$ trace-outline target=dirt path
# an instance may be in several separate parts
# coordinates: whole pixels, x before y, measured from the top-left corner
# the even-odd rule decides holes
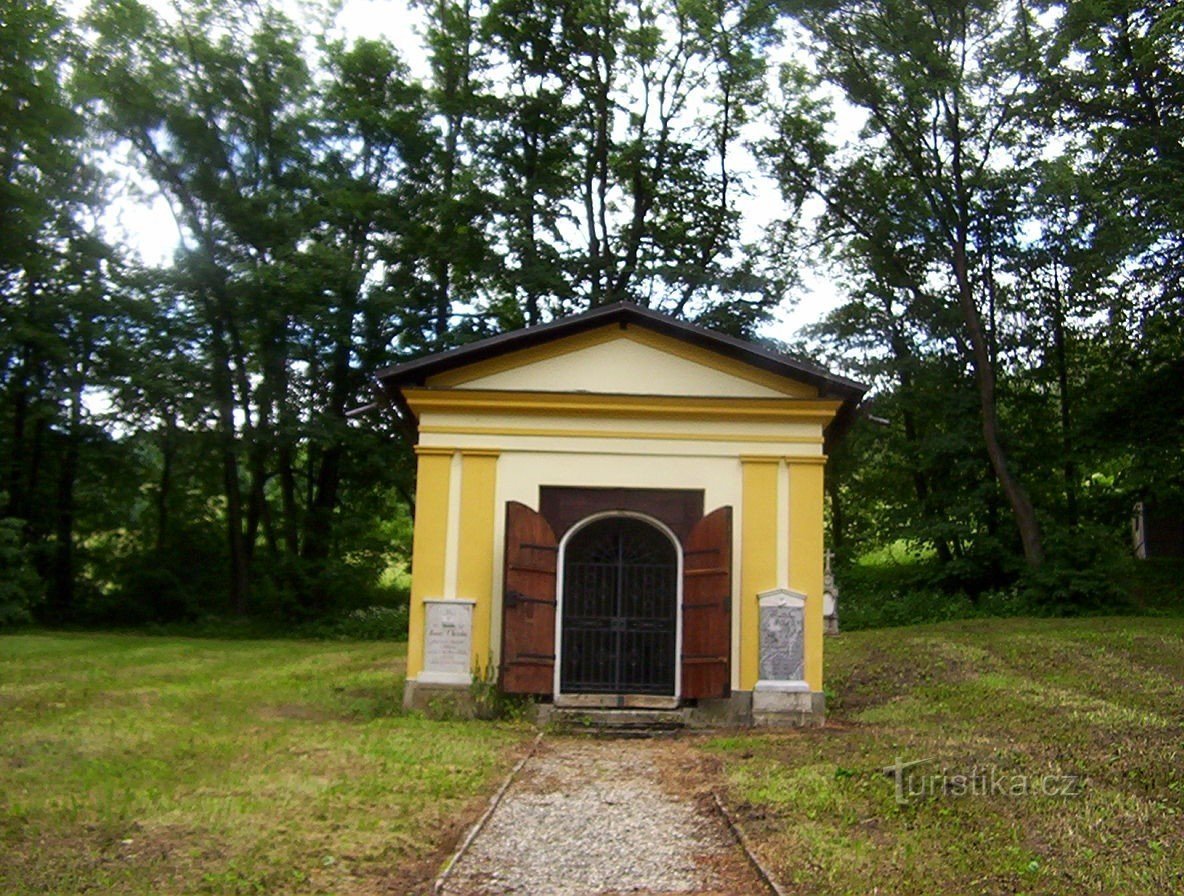
[[[447,877],[441,892],[447,896],[595,896],[678,893],[705,896],[762,896],[769,892],[747,861],[712,801],[714,771],[695,749],[677,740],[622,740],[571,738],[544,740],[511,785],[485,825]]]

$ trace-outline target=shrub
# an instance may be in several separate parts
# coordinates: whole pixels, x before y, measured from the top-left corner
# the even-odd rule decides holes
[[[305,624],[299,630],[299,634],[308,637],[336,640],[391,641],[403,641],[407,640],[409,611],[407,603],[394,606],[372,606],[355,609],[341,615]]]
[[[972,562],[949,569],[933,557],[904,563],[872,564],[852,564],[837,569],[840,628],[847,630],[909,625],[988,616],[1015,616],[1033,612],[1029,594],[1012,584],[983,590],[983,579],[968,572],[980,566]]]
[[[1078,529],[1051,532],[1046,539],[1046,560],[1039,570],[1024,572],[1021,582],[1027,600],[1036,612],[1052,615],[1068,615],[1103,611],[1116,612],[1130,608],[1127,598],[1117,584],[1117,569],[1121,558],[1115,540],[1108,531],[1083,527]]]
[[[529,715],[532,705],[530,698],[522,695],[508,694],[501,690],[497,681],[497,669],[490,658],[483,666],[473,672],[469,692],[473,718],[490,721],[521,721]]]
[[[195,527],[185,532],[185,537],[163,547],[144,550],[107,550],[109,555],[98,578],[107,582],[78,602],[77,621],[90,625],[137,626],[147,624],[188,623],[208,614],[228,611],[226,564],[223,546],[213,533]]]
[[[265,555],[257,557],[252,568],[251,613],[276,619],[314,622],[325,620],[346,620],[352,611],[381,607],[393,607],[406,602],[408,588],[382,583],[378,566],[371,557],[356,558],[349,556],[310,560],[300,556],[281,555],[274,557]]]
[[[21,532],[22,524],[18,519],[2,518],[0,522],[0,628],[24,624],[31,621],[33,611],[41,601],[44,594],[42,584],[32,564],[27,547],[23,543]]]

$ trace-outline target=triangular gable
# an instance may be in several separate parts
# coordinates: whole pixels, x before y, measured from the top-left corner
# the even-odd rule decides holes
[[[576,376],[579,364],[553,369],[537,366],[521,371],[529,376],[531,385],[525,389],[497,389],[498,394],[526,391],[543,394],[561,388],[548,380],[562,373],[569,385],[604,394],[609,387],[630,389],[629,395],[663,395],[655,390],[659,382],[681,401],[690,400],[682,391],[691,378],[708,376],[699,367],[723,375],[709,384],[699,380],[693,390],[698,397],[718,401],[733,396],[768,400],[769,394],[753,387],[762,387],[781,397],[839,400],[841,408],[826,429],[828,444],[841,437],[852,422],[866,386],[830,372],[817,365],[626,302],[621,302],[543,324],[496,335],[450,350],[397,364],[375,374],[383,403],[389,403],[404,422],[413,423],[417,418],[404,397],[406,391],[428,386],[430,391],[463,392],[494,391],[495,375],[600,345],[620,338],[619,334],[671,357],[651,356],[644,362],[632,347],[618,345],[598,356],[573,357],[570,361],[597,361],[586,366],[602,370],[590,389],[587,375]],[[633,364],[608,364],[610,351],[633,354]],[[647,387],[644,370],[651,371]],[[679,367],[677,358],[690,365]]]
[[[813,386],[745,363],[632,324],[628,327],[606,326],[459,367],[428,378],[424,384],[430,387],[457,387],[495,390],[751,398],[817,398],[818,390]]]

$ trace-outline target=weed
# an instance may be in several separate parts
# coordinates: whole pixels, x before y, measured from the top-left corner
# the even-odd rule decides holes
[[[474,716],[479,719],[521,721],[526,718],[532,706],[527,697],[508,694],[501,690],[497,683],[497,670],[491,658],[487,658],[486,662],[475,669],[473,673],[469,691],[473,706]]]

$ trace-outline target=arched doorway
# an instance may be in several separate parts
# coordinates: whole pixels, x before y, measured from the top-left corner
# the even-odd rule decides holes
[[[596,518],[573,531],[566,541],[563,555],[560,672],[560,692],[566,694],[635,694],[675,696],[677,679],[679,551],[673,538],[655,524],[634,516],[616,515]]]

